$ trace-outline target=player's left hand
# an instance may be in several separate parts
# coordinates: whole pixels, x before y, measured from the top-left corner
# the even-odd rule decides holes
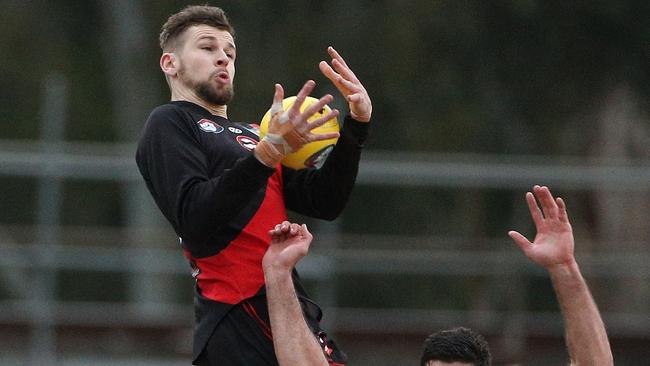
[[[331,66],[325,61],[319,62],[319,67],[322,73],[333,83],[348,102],[351,116],[356,120],[362,122],[369,122],[372,114],[372,104],[369,96],[365,88],[348,66],[344,60],[336,50],[330,46],[327,50],[329,54],[332,58],[331,62]]]

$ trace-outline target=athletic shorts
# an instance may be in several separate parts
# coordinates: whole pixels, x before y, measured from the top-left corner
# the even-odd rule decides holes
[[[224,316],[210,337],[205,347],[195,362],[199,366],[240,366],[244,365],[267,366],[278,366],[274,350],[266,300],[265,296],[258,296],[253,298],[246,300],[235,306]],[[347,356],[338,348],[336,344],[320,327],[319,323],[322,313],[319,307],[311,301],[301,298],[300,302],[308,325],[317,338],[330,365],[335,366],[345,366],[347,362]]]

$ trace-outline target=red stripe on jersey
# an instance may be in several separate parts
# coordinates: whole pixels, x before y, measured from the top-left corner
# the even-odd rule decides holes
[[[264,199],[257,211],[239,235],[217,254],[206,258],[192,258],[189,252],[185,252],[186,256],[197,265],[200,271],[197,277],[197,282],[203,296],[216,301],[229,304],[236,304],[256,294],[264,284],[264,277],[262,267],[262,259],[270,243],[270,237],[267,232],[276,225],[287,219],[282,188],[281,168],[278,164],[275,172],[268,180]]]
[[[263,332],[267,338],[272,341],[273,340],[271,328],[260,318],[255,309],[254,306],[249,303],[245,301],[242,304],[242,305],[244,309],[247,313],[250,316],[259,324]]]

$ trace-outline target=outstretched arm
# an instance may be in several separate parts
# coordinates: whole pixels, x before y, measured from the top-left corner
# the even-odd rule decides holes
[[[303,215],[328,220],[336,219],[345,207],[355,183],[362,149],[367,138],[372,111],[372,104],[367,91],[339,53],[332,47],[328,47],[327,52],[331,58],[331,62],[320,61],[319,68],[323,75],[329,79],[348,103],[350,113],[345,116],[340,136],[335,146],[320,169],[309,169],[293,170],[287,168],[283,169],[285,202],[288,209]]]
[[[510,231],[508,234],[530,260],[546,269],[550,276],[564,320],[566,341],[570,357],[573,365],[613,365],[613,358],[604,325],[596,305],[574,257],[574,239],[565,204],[561,198],[554,198],[547,187],[534,186],[533,191],[526,194],[526,200],[537,231],[533,243],[517,231]]]
[[[328,364],[322,350],[315,337],[308,327],[303,315],[295,290],[291,276],[291,272],[297,262],[307,254],[312,237],[306,226],[290,223],[286,221],[269,231],[272,241],[263,259],[263,266],[265,278],[267,299],[275,352],[280,366],[306,365],[311,366],[327,366]]]

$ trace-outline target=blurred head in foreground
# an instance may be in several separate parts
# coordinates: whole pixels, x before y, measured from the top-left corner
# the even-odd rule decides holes
[[[459,327],[449,330],[445,330],[429,335],[424,342],[423,352],[421,358],[420,366],[491,366],[491,356],[487,342],[481,335],[467,328]]]

